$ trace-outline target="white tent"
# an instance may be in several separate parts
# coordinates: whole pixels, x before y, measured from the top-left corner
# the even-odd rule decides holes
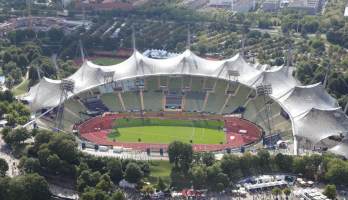
[[[320,83],[312,85],[304,86],[298,86],[294,87],[291,91],[279,99],[284,108],[294,117],[298,116],[308,111],[313,108],[324,109],[322,110],[339,107],[337,101],[331,96],[327,92]]]
[[[348,141],[343,141],[343,142],[329,149],[329,152],[343,156],[346,158],[348,158]]]
[[[251,64],[247,63],[239,54],[229,59],[218,61],[209,60],[199,57],[189,50],[187,50],[181,54],[167,59],[154,59],[146,57],[135,50],[131,57],[119,64],[108,66],[100,66],[88,61],[84,62],[78,71],[67,78],[75,83],[75,87],[73,92],[68,94],[68,98],[106,83],[105,77],[111,75],[113,81],[117,81],[157,75],[184,75],[208,77],[222,79],[229,81],[229,75],[230,71],[238,72],[238,78],[239,83],[254,89],[261,84],[271,84],[273,92],[270,96],[275,101],[289,114],[293,127],[293,133],[295,136],[295,147],[297,137],[303,137],[314,143],[333,135],[346,134],[348,129],[348,119],[338,107],[337,101],[327,93],[323,87],[319,84],[304,86],[300,86],[299,82],[292,76],[288,67],[282,66],[268,70],[265,68],[256,68]],[[33,112],[37,111],[43,108],[49,108],[58,106],[62,92],[60,88],[62,80],[54,80],[43,78],[37,85],[33,86],[27,94],[21,98],[29,102]]]
[[[331,136],[342,136],[340,135],[346,136],[348,131],[348,119],[347,117],[340,108],[336,108],[323,110],[315,108],[312,108],[311,110],[304,114],[298,117],[294,118],[293,122],[294,130],[295,130],[294,134],[301,137],[305,138],[315,144]]]

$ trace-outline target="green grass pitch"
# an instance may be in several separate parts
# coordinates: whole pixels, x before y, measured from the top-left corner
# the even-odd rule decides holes
[[[103,57],[99,57],[95,59],[94,58],[93,63],[94,63],[98,65],[106,66],[118,64],[122,62],[124,60],[116,58]]]
[[[119,134],[113,133],[115,132],[109,134],[109,139],[124,142],[139,142],[139,138],[142,143],[150,143],[167,144],[175,140],[184,142],[189,143],[196,144],[218,144],[226,142],[225,134],[222,129],[223,127],[223,122],[215,121],[197,121],[175,120],[146,119],[144,120],[138,119],[119,119],[115,121],[118,125],[116,129]]]

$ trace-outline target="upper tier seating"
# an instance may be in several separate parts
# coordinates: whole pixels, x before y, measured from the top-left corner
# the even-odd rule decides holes
[[[250,88],[247,87],[240,84],[237,92],[235,95],[231,95],[231,96],[223,111],[223,114],[229,114],[235,111],[238,107],[243,106],[246,101],[247,101],[247,97],[250,91]]]
[[[184,109],[185,111],[194,112],[198,112],[202,111],[203,107],[204,100],[206,92],[195,92],[191,91],[193,92],[187,92],[184,98],[185,98],[185,104]]]
[[[103,102],[108,108],[111,111],[115,112],[119,112],[123,111],[123,109],[118,97],[117,93],[105,93],[107,94],[103,94],[100,98]]]
[[[108,111],[108,109],[104,104],[101,99],[100,99],[96,97],[92,97],[90,98],[84,99],[83,102],[85,106],[86,106],[89,111],[95,112],[99,112],[103,113]]]
[[[139,92],[125,92],[121,94],[127,111],[140,111],[141,109],[140,96]]]
[[[226,100],[227,96],[225,93],[226,85],[227,87],[227,82],[222,80],[219,80],[216,85],[214,92],[210,93],[208,99],[207,104],[204,111],[212,113],[219,113]]]

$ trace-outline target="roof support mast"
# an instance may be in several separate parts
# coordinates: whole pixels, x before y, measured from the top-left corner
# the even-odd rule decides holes
[[[265,111],[267,120],[268,129],[269,133],[267,134],[272,135],[272,129],[270,119],[270,114],[271,110],[270,105],[270,100],[269,96],[273,93],[272,85],[270,84],[263,84],[256,86],[256,90],[257,96],[263,96],[264,103],[266,107]],[[266,97],[268,97],[268,100],[266,100]],[[271,142],[272,144],[272,141]]]
[[[136,50],[136,42],[135,29],[133,24],[132,26],[132,45],[134,53]]]
[[[56,119],[55,124],[55,131],[59,132],[61,130],[64,128],[63,126],[64,110],[64,103],[68,98],[69,93],[73,93],[75,85],[75,82],[72,80],[64,79],[60,84],[60,88],[61,92],[60,99],[57,109]]]
[[[28,18],[28,26],[29,30],[32,30],[32,21],[31,6],[31,0],[27,0],[27,4]]]
[[[187,43],[186,48],[190,50],[191,48],[191,38],[190,25],[188,25],[187,36]]]
[[[325,77],[323,84],[323,87],[326,88],[327,86],[328,81],[331,69],[331,67],[332,67],[330,63],[329,62],[327,69]]]
[[[85,62],[85,55],[82,42],[80,39],[79,42],[80,50],[82,61]]]

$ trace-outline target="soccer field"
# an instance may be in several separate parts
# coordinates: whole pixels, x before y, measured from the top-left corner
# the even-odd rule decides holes
[[[199,127],[195,127],[193,122],[191,126],[187,126],[188,121],[176,120],[175,122],[167,120],[163,121],[163,125],[150,125],[153,124],[158,124],[159,120],[154,120],[150,123],[146,122],[146,125],[140,126],[139,122],[131,120],[129,123],[130,127],[125,127],[125,121],[118,121],[123,125],[119,128],[117,128],[118,134],[113,133],[109,134],[109,139],[124,142],[139,142],[139,138],[142,143],[150,143],[167,144],[175,140],[184,142],[189,143],[196,144],[216,144],[225,143],[226,139],[225,134],[222,129],[207,128]],[[181,121],[183,125],[180,127]],[[169,125],[173,123],[173,126]]]

